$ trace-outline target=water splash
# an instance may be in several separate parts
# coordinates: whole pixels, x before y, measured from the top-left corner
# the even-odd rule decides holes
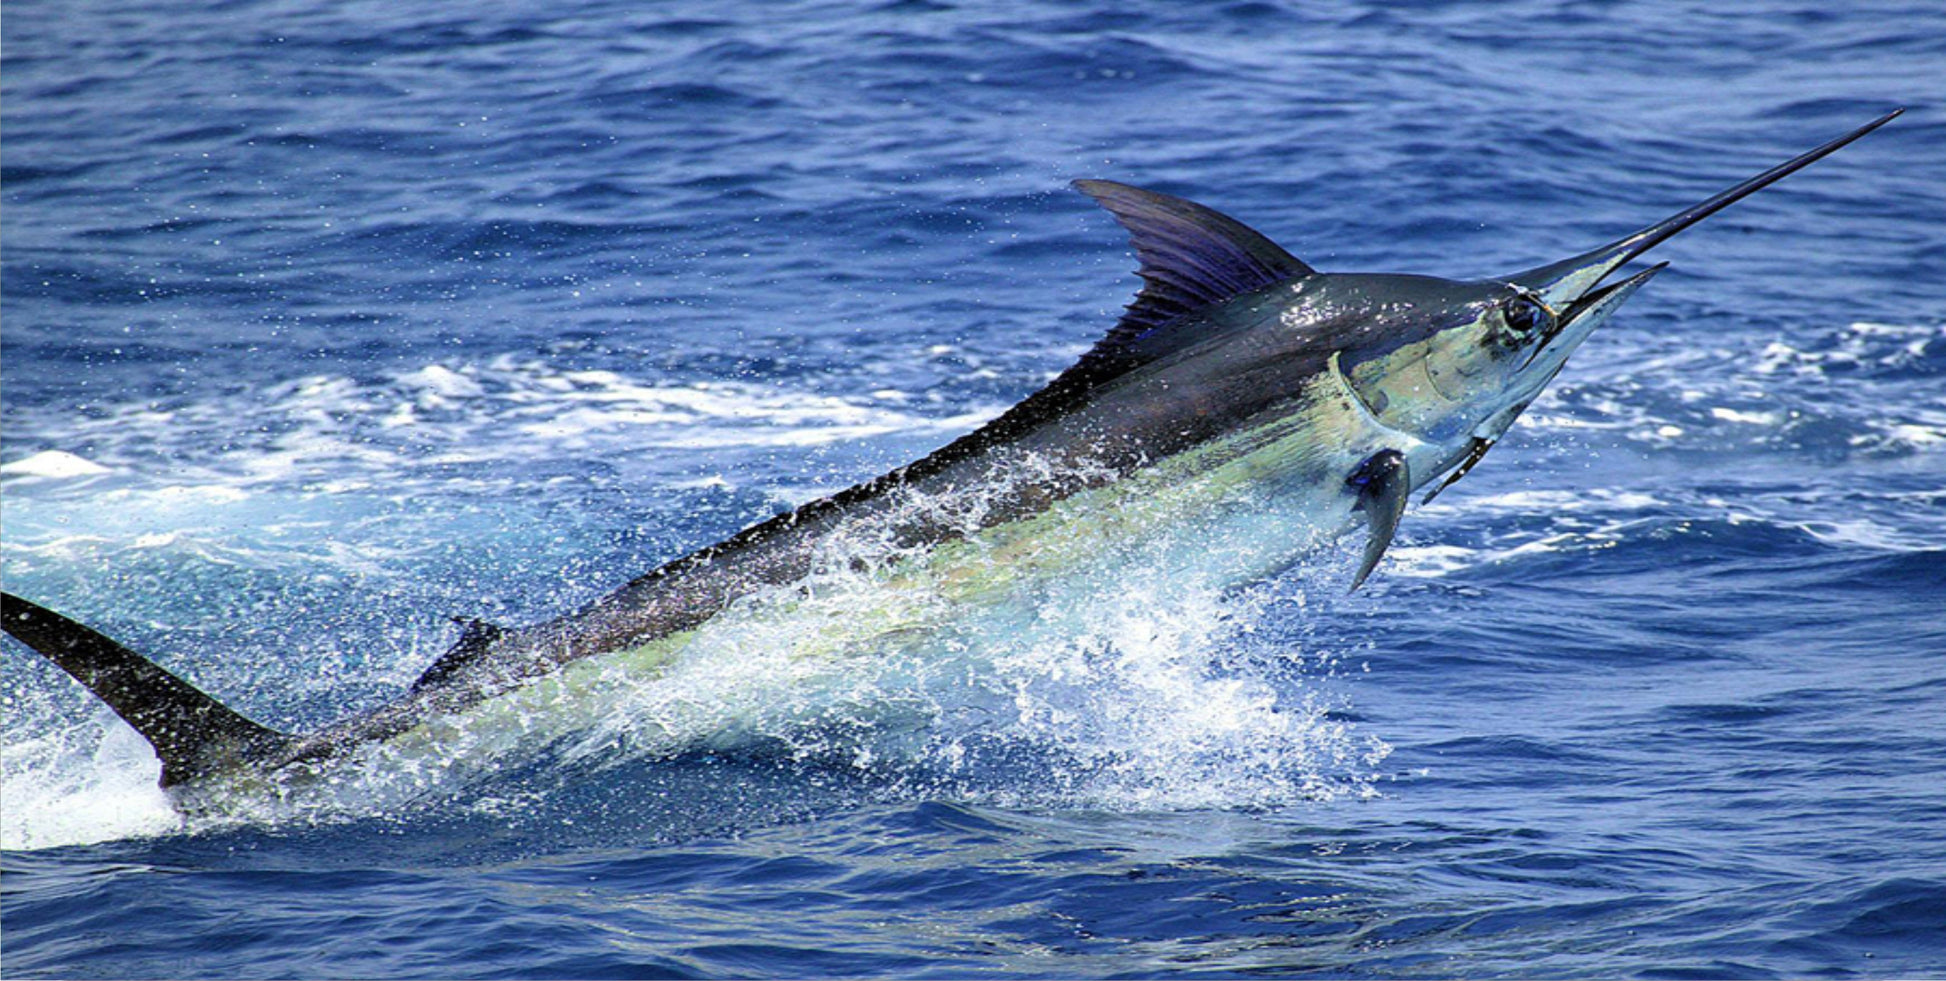
[[[1077,504],[1051,527],[978,537],[991,498],[982,494],[903,497],[898,508],[958,525],[968,540],[923,552],[888,540],[878,521],[829,536],[808,579],[748,596],[698,630],[637,651],[578,663],[558,676],[306,775],[244,783],[200,798],[184,826],[146,789],[138,820],[85,827],[47,817],[87,803],[92,785],[65,784],[49,775],[78,769],[133,800],[134,789],[100,771],[112,764],[152,782],[154,762],[100,757],[89,747],[127,741],[119,725],[94,718],[43,744],[25,737],[36,716],[80,695],[61,679],[8,677],[43,700],[40,712],[8,717],[9,790],[24,789],[5,829],[10,847],[173,830],[354,820],[440,801],[490,809],[577,780],[598,782],[686,752],[761,753],[844,774],[874,791],[1109,808],[1249,807],[1369,791],[1372,771],[1387,749],[1328,716],[1332,702],[1288,664],[1303,652],[1267,647],[1250,653],[1249,628],[1266,614],[1262,596],[1234,590],[1238,563],[1259,563],[1269,515],[1193,495],[1174,481],[1175,493]],[[359,481],[392,465],[380,454],[353,465],[333,496],[301,495],[249,466],[218,484],[156,488],[92,485],[79,499],[173,500],[165,535],[106,516],[95,527],[31,530],[8,545],[10,562],[57,582],[79,563],[123,565],[132,552],[152,556],[155,574],[175,584],[203,582],[197,593],[259,596],[272,620],[288,620],[319,576],[358,580],[395,603],[421,581],[479,572],[429,556],[416,540],[464,537],[428,511],[407,525],[377,521],[373,548],[316,549],[311,522],[289,520],[314,508],[328,529],[330,509],[370,506]],[[417,636],[378,655],[316,671],[294,661],[209,686],[213,691],[297,689],[299,698],[340,693],[365,668],[398,687],[438,649],[435,638]],[[521,535],[548,535],[544,522],[503,523],[496,549],[519,551]],[[735,799],[711,799],[696,807],[733,810]],[[1015,479],[1046,476],[1024,459]],[[1189,512],[1243,523],[1180,520]],[[351,633],[383,643],[370,624]]]

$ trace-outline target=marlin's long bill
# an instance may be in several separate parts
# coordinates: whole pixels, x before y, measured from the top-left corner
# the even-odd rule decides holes
[[[142,656],[80,623],[10,595],[0,609],[0,626],[89,687],[156,747],[165,787],[179,788],[241,773],[273,773],[417,730],[592,658],[633,671],[668,653],[742,597],[813,577],[836,543],[885,542],[902,594],[923,594],[932,609],[969,609],[978,604],[1023,603],[1075,581],[1075,564],[1144,556],[1170,573],[1224,586],[1257,580],[1293,563],[1311,544],[1361,527],[1368,534],[1353,589],[1379,565],[1414,491],[1444,488],[1473,469],[1591,333],[1659,272],[1659,264],[1607,283],[1622,266],[1720,210],[1830,154],[1900,115],[1898,110],[1604,247],[1523,272],[1463,282],[1414,275],[1319,272],[1241,222],[1194,202],[1106,180],[1075,183],[1126,228],[1144,285],[1119,322],[1075,366],[995,420],[918,461],[752,526],[726,540],[660,566],[590,605],[550,621],[513,630],[473,621],[399,700],[299,737],[248,720]],[[902,626],[850,617],[844,642],[865,650]],[[1010,592],[988,582],[1024,583]]]
[[[1584,293],[1612,271],[1641,256],[1650,249],[1738,201],[1822,159],[1900,116],[1905,110],[1899,107],[1844,135],[1783,162],[1700,203],[1623,238],[1582,255],[1518,274],[1512,278],[1552,299],[1572,290],[1577,294]]]

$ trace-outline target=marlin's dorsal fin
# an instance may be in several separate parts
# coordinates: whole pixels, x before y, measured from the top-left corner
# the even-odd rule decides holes
[[[1364,513],[1369,529],[1369,539],[1350,589],[1355,592],[1374,569],[1393,539],[1406,505],[1411,483],[1407,461],[1400,451],[1386,448],[1370,456],[1347,478],[1347,483],[1356,492],[1359,509]]]
[[[451,648],[444,653],[412,684],[410,691],[415,693],[442,682],[462,668],[486,654],[493,642],[505,632],[503,628],[483,620],[464,618],[453,618],[461,627],[461,635]]]
[[[1186,314],[1277,282],[1314,274],[1314,270],[1261,234],[1227,216],[1194,202],[1112,181],[1079,179],[1072,185],[1111,212],[1127,230],[1141,265],[1137,271],[1145,284],[1116,326],[1087,357],[1114,362],[1126,358],[1130,347],[1152,331]]]
[[[0,594],[0,626],[9,634],[45,656],[91,690],[151,743],[162,762],[161,785],[165,788],[272,753],[291,742],[291,737],[249,720],[154,663],[95,630],[11,594]]]

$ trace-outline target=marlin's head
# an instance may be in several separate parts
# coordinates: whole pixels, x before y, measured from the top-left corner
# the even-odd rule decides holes
[[[1581,255],[1491,280],[1457,281],[1424,276],[1320,272],[1233,218],[1191,201],[1111,181],[1082,180],[1075,186],[1109,210],[1129,232],[1144,285],[1112,331],[1054,384],[980,433],[995,440],[1050,417],[1050,406],[1100,403],[1074,416],[1085,445],[1120,447],[1135,461],[1234,434],[1290,425],[1308,426],[1315,467],[1299,479],[1320,477],[1369,522],[1371,534],[1353,589],[1369,574],[1390,541],[1410,492],[1445,475],[1433,494],[1466,474],[1557,374],[1575,349],[1663,267],[1627,272],[1624,267],[1655,246],[1721,209],[1853,142],[1900,114],[1897,110],[1653,225]],[[1350,461],[1340,481],[1327,471]]]
[[[1650,249],[1736,201],[1837,150],[1898,116],[1896,111],[1644,229],[1581,255],[1496,279],[1462,282],[1415,276],[1365,275],[1319,275],[1321,292],[1335,294],[1334,302],[1363,306],[1374,329],[1343,347],[1339,367],[1366,405],[1380,422],[1431,442],[1457,447],[1451,462],[1476,460],[1558,373],[1572,352],[1666,264],[1656,264],[1632,273],[1617,273]]]

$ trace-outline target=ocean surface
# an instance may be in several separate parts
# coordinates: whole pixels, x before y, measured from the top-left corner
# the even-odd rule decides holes
[[[1346,596],[1356,543],[1322,549],[1267,582],[1211,592],[1159,568],[1118,570],[1115,598],[940,657],[796,658],[822,627],[785,617],[518,746],[460,739],[400,767],[344,768],[325,792],[191,817],[172,810],[147,745],[76,684],[9,639],[0,652],[0,972],[9,977],[1946,977],[1946,7],[1930,2],[765,3],[8,0],[5,13],[0,209],[5,587],[105,630],[265,724],[302,731],[394,697],[454,639],[453,616],[523,624],[570,610],[673,556],[932,450],[1036,390],[1108,329],[1136,286],[1123,232],[1066,182],[1108,177],[1194,198],[1248,222],[1319,268],[1480,277],[1526,269],[1609,241],[1901,105],[1904,118],[1656,250],[1674,264],[1593,339],[1478,470],[1404,521],[1401,539],[1365,589]]]

